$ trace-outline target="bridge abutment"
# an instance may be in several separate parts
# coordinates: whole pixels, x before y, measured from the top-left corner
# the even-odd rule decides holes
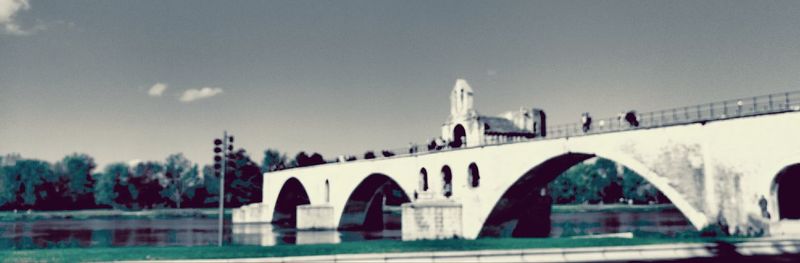
[[[462,207],[461,203],[450,200],[423,200],[402,204],[402,240],[407,241],[416,240],[447,239],[463,237],[462,211]]]

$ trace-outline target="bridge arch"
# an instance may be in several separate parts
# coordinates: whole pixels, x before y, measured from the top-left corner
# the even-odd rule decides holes
[[[775,215],[772,215],[778,220],[785,220],[783,219],[795,220],[800,219],[800,206],[797,202],[800,198],[800,163],[797,163],[786,166],[777,173],[772,181],[772,188],[770,194],[773,198],[776,204]],[[765,207],[761,209],[767,209]]]
[[[768,180],[757,180],[764,183],[759,188],[759,198],[763,195],[767,200],[767,212],[771,215],[769,220],[776,222],[781,220],[778,191],[780,183],[778,180],[784,176],[780,175],[786,174],[787,168],[795,165],[800,164],[800,149],[785,155],[781,158],[776,158],[767,164],[766,168],[762,174],[758,174],[759,177],[768,178]],[[787,190],[787,188],[783,188],[783,190]],[[786,186],[785,181],[783,186]]]
[[[384,229],[384,219],[383,206],[399,206],[400,204],[410,202],[409,194],[393,179],[385,174],[375,173],[368,176],[357,185],[350,194],[343,208],[340,217],[338,228],[348,230],[364,230],[371,231]],[[396,227],[389,223],[389,228],[399,227],[399,221]]]
[[[549,213],[541,213],[541,209],[551,210],[552,201],[547,193],[542,190],[552,181],[568,169],[586,160],[596,157],[602,157],[613,161],[626,167],[639,175],[663,193],[692,224],[696,229],[700,229],[708,223],[704,214],[693,207],[677,190],[670,186],[666,180],[656,174],[639,162],[622,154],[610,152],[600,154],[583,152],[567,152],[552,157],[528,170],[508,187],[488,213],[481,226],[479,237],[493,236],[542,237],[549,235],[550,227]],[[526,222],[542,222],[547,228],[538,227],[534,224],[517,224],[521,221]]]
[[[296,227],[296,208],[300,205],[310,204],[310,199],[305,188],[297,178],[291,177],[285,181],[280,191],[276,202],[275,203],[272,222],[277,225],[288,227]]]

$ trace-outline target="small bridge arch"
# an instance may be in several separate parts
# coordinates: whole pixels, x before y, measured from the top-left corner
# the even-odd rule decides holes
[[[400,186],[393,178],[381,173],[373,173],[363,179],[350,193],[342,209],[338,229],[371,230],[382,230],[384,227],[383,205],[396,206],[411,201],[407,191]]]
[[[297,206],[302,205],[310,204],[310,199],[306,190],[302,183],[296,177],[291,177],[286,180],[281,188],[276,202],[274,208],[272,221],[277,225],[288,227],[296,227],[296,220],[297,216],[296,211]]]

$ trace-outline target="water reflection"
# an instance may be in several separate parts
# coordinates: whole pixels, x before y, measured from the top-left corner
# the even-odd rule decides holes
[[[588,235],[612,233],[632,232],[655,233],[667,236],[675,236],[681,233],[692,230],[693,228],[688,220],[677,208],[672,207],[657,211],[624,211],[618,212],[594,211],[567,213],[555,213],[551,215],[552,225],[550,237],[560,237],[582,235]]]
[[[15,222],[0,222],[0,247],[7,248],[46,248],[50,247],[127,246],[187,246],[217,244],[217,219],[180,218],[178,219],[90,219],[86,220],[52,219]],[[230,240],[230,222],[226,222],[225,231],[226,240]]]
[[[401,229],[388,229],[376,231],[313,230],[298,230],[289,228],[285,228],[267,223],[249,223],[247,224],[235,224],[232,228],[232,243],[239,244],[269,246],[285,244],[311,244],[336,243],[354,241],[361,241],[381,239],[390,239],[399,240],[401,237]]]

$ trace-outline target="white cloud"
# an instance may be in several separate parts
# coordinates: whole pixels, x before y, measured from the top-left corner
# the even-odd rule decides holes
[[[163,92],[168,88],[167,84],[161,83],[160,82],[155,84],[149,89],[148,94],[149,96],[154,97],[158,97],[162,96]]]
[[[27,35],[32,33],[36,30],[41,30],[37,27],[30,31],[23,30],[16,22],[14,19],[17,13],[22,10],[30,10],[30,5],[28,0],[0,0],[0,25],[2,25],[6,33],[10,34],[19,35]]]
[[[223,92],[222,88],[216,87],[204,87],[199,89],[189,89],[184,91],[179,100],[186,103],[201,99],[209,98],[217,95]]]

